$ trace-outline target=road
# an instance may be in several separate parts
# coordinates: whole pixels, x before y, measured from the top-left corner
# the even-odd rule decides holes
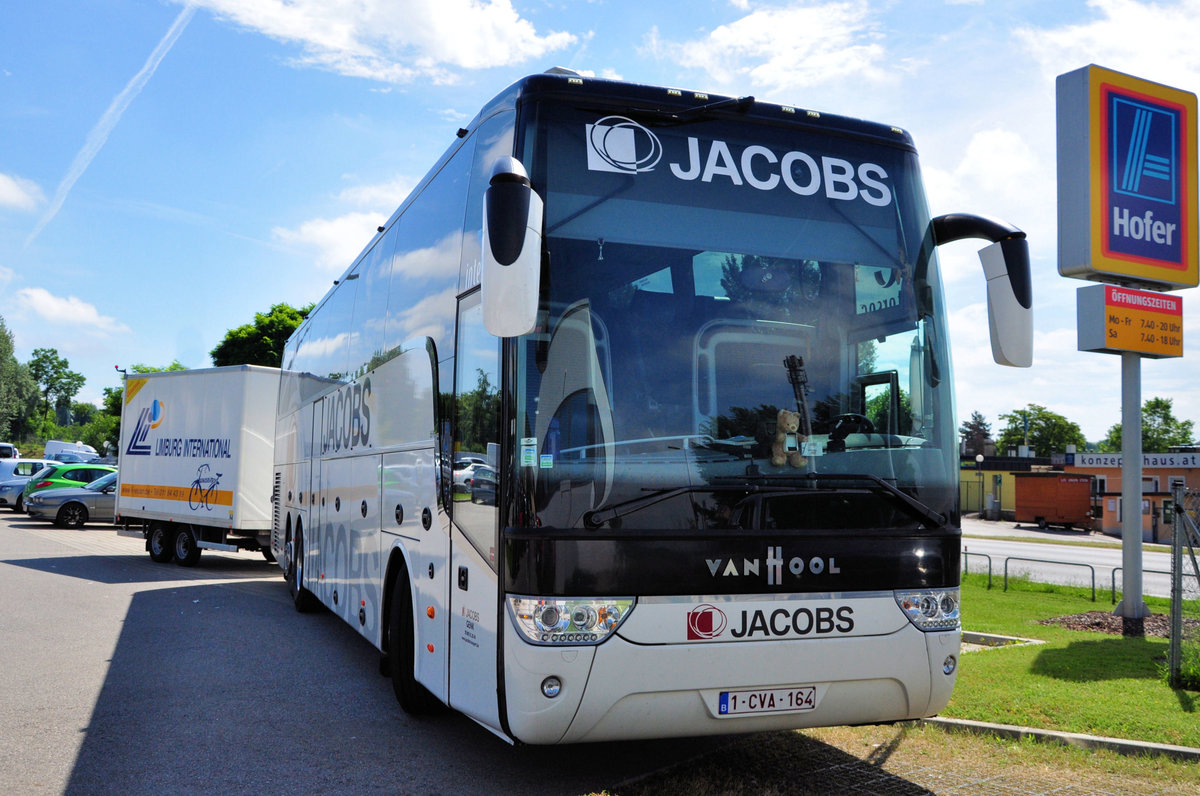
[[[956,783],[955,792],[1059,793],[1063,779],[1007,759],[1001,770],[984,764],[991,747],[962,740],[952,762],[932,764],[904,727],[852,729],[838,747],[795,734],[599,744],[573,748],[512,747],[463,717],[449,713],[417,721],[398,709],[388,680],[379,676],[377,651],[330,613],[296,614],[278,569],[255,554],[205,553],[196,568],[152,564],[139,542],[97,525],[69,532],[4,511],[0,518],[0,793],[53,794],[273,793],[291,789],[310,793],[399,794],[573,794],[630,792],[625,784],[679,765],[682,772],[699,765],[738,777],[765,777],[775,792],[830,792],[927,794]],[[788,753],[772,763],[775,772],[746,770],[746,749],[759,748],[756,739],[786,747]],[[1129,793],[1128,783],[1116,780],[1089,789],[1097,793]]]
[[[1097,600],[1110,598],[1113,582],[1113,570],[1122,568],[1122,553],[1118,539],[1097,534],[1086,534],[1076,531],[1042,531],[1008,522],[987,522],[965,517],[963,522],[965,565],[969,572],[986,572],[990,556],[994,581],[1002,584],[1007,558],[1009,575],[1027,575],[1035,581],[1091,586],[1094,572]],[[1171,564],[1169,552],[1159,552],[1166,548],[1143,549],[1143,594],[1168,598],[1170,594],[1170,575]],[[1123,573],[1116,571],[1116,590],[1121,591]],[[1049,564],[1017,559],[1042,559],[1063,563]]]
[[[378,674],[378,652],[331,613],[296,614],[278,568],[255,554],[204,553],[195,569],[151,562],[138,540],[118,536],[110,525],[69,532],[4,511],[0,518],[0,770],[0,793],[119,793],[123,794],[284,792],[455,794],[459,793],[580,794],[599,790],[715,749],[729,739],[684,740],[594,745],[584,754],[513,747],[463,717],[451,713],[418,721],[400,711],[388,680]]]

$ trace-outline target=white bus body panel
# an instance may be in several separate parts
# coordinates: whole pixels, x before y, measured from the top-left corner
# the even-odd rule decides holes
[[[119,518],[160,520],[215,526],[265,534],[271,529],[272,513],[271,495],[276,403],[280,374],[278,369],[246,365],[208,369],[137,374],[126,378],[119,453],[119,486],[115,508]]]
[[[901,616],[891,592],[874,596],[855,595],[855,614],[866,631],[895,628],[877,635],[830,635],[822,637],[647,644],[629,641],[662,626],[663,610],[646,611],[646,628],[637,621],[644,605],[638,604],[617,636],[596,647],[531,646],[520,638],[510,622],[505,622],[507,711],[510,731],[519,742],[547,744],[780,730],[791,728],[855,724],[931,716],[947,704],[955,677],[941,671],[946,655],[958,655],[960,632],[921,633]],[[720,691],[782,688],[814,685],[818,706],[805,712],[719,716]],[[715,597],[674,601],[675,626],[686,627],[688,610]],[[830,595],[773,602],[789,611],[828,603]],[[561,678],[562,692],[551,700],[540,694],[541,681],[550,674]],[[726,598],[724,609],[743,604]]]
[[[498,644],[497,620],[500,615],[498,601],[498,576],[460,531],[452,530],[452,574],[450,628],[450,675],[449,705],[494,731],[500,727],[497,674]]]

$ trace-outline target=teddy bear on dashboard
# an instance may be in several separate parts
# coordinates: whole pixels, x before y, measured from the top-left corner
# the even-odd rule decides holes
[[[781,408],[778,413],[775,436],[772,446],[771,457],[771,463],[775,466],[782,466],[787,462],[793,467],[803,467],[807,462],[801,451],[801,444],[804,440],[803,436],[799,434],[800,420],[800,413]]]

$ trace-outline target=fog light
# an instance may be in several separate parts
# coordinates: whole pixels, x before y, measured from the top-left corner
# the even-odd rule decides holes
[[[957,660],[955,655],[948,655],[944,661],[943,666],[943,673],[948,676],[954,673],[957,665]]]
[[[549,676],[544,679],[541,684],[541,691],[546,698],[555,698],[561,691],[562,684],[560,679],[555,676]]]

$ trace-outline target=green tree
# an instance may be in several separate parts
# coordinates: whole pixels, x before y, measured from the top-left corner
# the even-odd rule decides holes
[[[1170,447],[1190,445],[1194,442],[1194,425],[1192,420],[1179,420],[1173,416],[1173,399],[1156,397],[1148,400],[1143,404],[1141,415],[1142,437],[1142,450],[1146,452],[1167,452]],[[1122,449],[1122,424],[1118,423],[1110,427],[1107,436],[1099,445],[1100,452],[1120,453]]]
[[[1081,450],[1086,447],[1086,439],[1078,425],[1038,404],[1029,404],[1026,408],[1000,414],[1000,421],[1006,424],[997,441],[997,450],[1006,451],[1027,443],[1036,456],[1048,457],[1055,452],[1063,452],[1068,445],[1074,445]]]
[[[215,366],[250,364],[277,367],[281,366],[283,349],[287,340],[313,308],[313,303],[297,309],[284,302],[272,306],[267,313],[256,313],[253,323],[243,325],[228,331],[223,340],[209,353]]]
[[[17,361],[14,355],[14,341],[1,315],[0,317],[0,440],[15,442],[23,441],[32,429],[31,421],[36,411],[39,395],[37,386],[27,367]]]
[[[991,439],[991,428],[985,417],[977,411],[973,411],[968,420],[963,422],[958,431],[964,444],[964,453],[971,457],[984,453],[986,443]]]
[[[63,404],[68,407],[71,400],[82,388],[86,381],[83,375],[71,370],[68,361],[59,355],[55,348],[37,348],[32,353],[32,357],[28,365],[29,371],[38,386],[42,399],[41,413],[43,420],[47,419],[53,400],[55,404]]]

